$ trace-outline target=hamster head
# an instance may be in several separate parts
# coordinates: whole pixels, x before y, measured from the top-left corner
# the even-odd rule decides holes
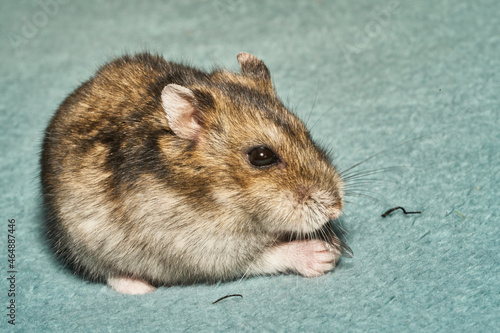
[[[162,103],[170,128],[180,140],[186,140],[193,151],[195,162],[187,162],[204,168],[214,181],[208,185],[212,203],[221,209],[230,209],[252,224],[252,228],[280,237],[285,234],[306,235],[319,229],[331,220],[340,217],[343,205],[343,181],[325,152],[314,143],[304,124],[284,107],[273,88],[269,71],[262,61],[247,53],[239,53],[238,58],[241,68],[241,74],[219,71],[213,72],[210,84],[185,87],[173,84],[167,85],[162,92]]]

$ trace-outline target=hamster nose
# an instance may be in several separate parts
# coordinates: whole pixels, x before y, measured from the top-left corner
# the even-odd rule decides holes
[[[340,204],[336,204],[328,209],[329,217],[330,219],[334,220],[338,218],[342,213],[342,205]]]

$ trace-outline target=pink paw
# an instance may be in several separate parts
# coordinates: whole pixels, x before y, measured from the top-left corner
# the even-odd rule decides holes
[[[157,289],[145,281],[141,279],[135,279],[127,277],[115,277],[107,279],[107,284],[116,291],[122,293],[127,294],[131,294],[135,295],[148,293],[156,290]]]
[[[291,248],[293,256],[293,265],[297,272],[306,277],[313,277],[322,275],[334,268],[340,257],[340,250],[325,242],[320,240],[305,240],[303,241],[295,241],[288,244]]]

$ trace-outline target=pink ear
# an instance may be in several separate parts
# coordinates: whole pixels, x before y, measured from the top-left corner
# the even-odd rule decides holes
[[[184,139],[192,140],[196,139],[201,127],[197,121],[195,116],[198,111],[194,104],[195,100],[195,96],[191,90],[182,86],[174,84],[165,85],[161,95],[163,107],[171,130],[178,136]]]

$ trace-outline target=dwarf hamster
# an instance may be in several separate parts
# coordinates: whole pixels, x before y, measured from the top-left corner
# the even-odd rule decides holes
[[[41,156],[41,182],[48,223],[48,235],[57,254],[76,272],[93,281],[105,281],[119,293],[140,294],[152,291],[159,286],[216,282],[252,275],[283,273],[296,273],[308,277],[318,276],[333,269],[344,247],[333,231],[330,222],[340,216],[343,208],[343,181],[326,153],[314,143],[304,124],[284,106],[274,90],[269,70],[263,62],[249,53],[237,54],[242,73],[219,69],[207,72],[179,63],[169,62],[160,56],[144,53],[124,56],[101,67],[94,76],[70,94],[60,106],[46,129]]]

